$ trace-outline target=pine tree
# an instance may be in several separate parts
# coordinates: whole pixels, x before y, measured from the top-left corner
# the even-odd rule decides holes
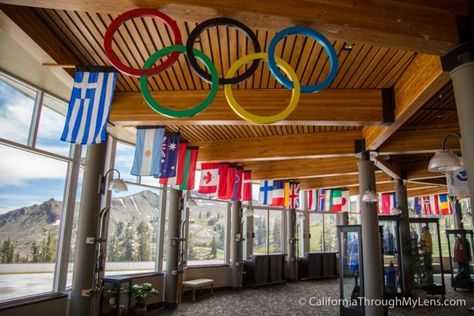
[[[216,258],[217,256],[217,246],[215,237],[214,236],[211,242],[211,258]]]
[[[36,243],[37,242],[33,242],[31,247],[30,249],[32,256],[32,262],[37,263],[35,262],[40,262],[40,256],[41,258],[40,251],[40,250]]]
[[[272,237],[273,239],[273,244],[276,251],[279,251],[281,247],[281,231],[280,222],[277,220],[274,221]]]
[[[150,253],[150,249],[149,240],[150,236],[149,234],[149,230],[145,222],[142,221],[137,227],[137,241],[138,245],[137,252],[137,260],[140,261],[149,261],[151,260]]]
[[[135,254],[134,243],[134,236],[135,238],[133,231],[134,226],[133,223],[133,219],[127,226],[125,229],[123,237],[124,252],[121,261],[135,261],[136,258]]]

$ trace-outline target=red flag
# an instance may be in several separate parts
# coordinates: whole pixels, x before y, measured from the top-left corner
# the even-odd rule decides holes
[[[229,166],[229,164],[225,163],[220,163],[218,166],[219,170],[218,187],[218,198],[221,199],[225,199],[224,197],[226,196],[227,192],[227,178]]]
[[[233,196],[235,183],[236,177],[237,167],[234,165],[230,165],[228,168],[227,174],[226,185],[225,195],[223,195],[222,199],[231,199]]]
[[[243,180],[242,184],[243,188],[243,193],[242,200],[245,201],[252,201],[252,192],[251,175],[251,171],[247,170],[244,170],[243,173]]]
[[[300,192],[300,184],[296,182],[292,182],[290,183],[289,208],[293,209],[300,208],[300,196],[299,198]]]
[[[218,175],[218,164],[216,163],[202,163],[201,166],[201,176],[199,189],[199,193],[210,194],[215,193],[217,189]]]
[[[235,177],[234,183],[233,194],[231,200],[234,201],[240,201],[242,196],[242,180],[243,170],[241,167],[237,167],[235,173]]]
[[[187,145],[187,141],[180,141],[180,143],[178,149],[178,154],[176,170],[176,175],[175,177],[167,178],[160,178],[160,183],[162,184],[177,185],[181,185],[183,181],[184,170],[185,166],[186,155]]]

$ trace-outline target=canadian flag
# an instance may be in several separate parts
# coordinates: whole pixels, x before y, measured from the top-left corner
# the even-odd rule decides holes
[[[201,163],[201,173],[200,184],[198,192],[200,193],[209,194],[215,193],[217,191],[218,175],[218,163]]]

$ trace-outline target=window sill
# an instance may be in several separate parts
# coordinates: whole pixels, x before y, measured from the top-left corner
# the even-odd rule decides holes
[[[186,269],[205,268],[209,268],[224,267],[230,267],[230,264],[220,263],[216,263],[214,264],[204,264],[188,265],[187,264]]]
[[[45,293],[47,294],[42,294],[15,299],[14,299],[0,303],[0,311],[3,311],[19,307],[50,301],[67,297],[69,296],[65,293]]]

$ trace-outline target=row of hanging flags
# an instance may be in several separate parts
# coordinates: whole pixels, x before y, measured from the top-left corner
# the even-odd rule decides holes
[[[297,182],[289,180],[264,180],[260,182],[259,195],[259,203],[266,206],[279,206],[287,208],[296,209],[301,209],[302,206],[300,202],[300,184]]]
[[[225,163],[201,163],[201,177],[198,192],[204,194],[212,195],[222,200],[241,201],[252,201],[251,171],[245,170],[241,167],[233,164]]]
[[[306,190],[307,197],[306,199],[308,204],[307,208],[309,211],[324,212],[349,212],[350,208],[349,190],[341,189],[321,189],[317,190]]]
[[[436,194],[434,195],[429,195],[417,197],[414,198],[414,208],[415,214],[420,215],[449,215],[453,214],[453,207],[447,194]],[[378,208],[379,214],[390,215],[392,210],[397,204],[396,197],[395,193],[384,193],[379,195],[379,199]]]

